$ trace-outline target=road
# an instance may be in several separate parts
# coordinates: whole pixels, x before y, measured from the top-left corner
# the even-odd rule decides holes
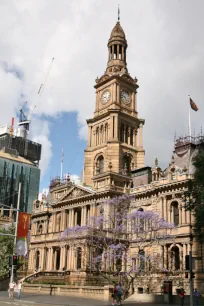
[[[15,296],[13,300],[8,299],[8,293],[6,292],[0,292],[0,306],[14,305],[17,306],[37,306],[35,305],[44,306],[96,306],[102,306],[111,305],[111,303],[98,300],[89,299],[80,297],[62,296],[56,296],[44,295],[23,293],[21,294],[21,298],[19,301]]]

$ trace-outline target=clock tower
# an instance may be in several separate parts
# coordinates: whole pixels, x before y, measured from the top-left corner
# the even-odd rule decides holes
[[[87,120],[88,128],[88,144],[85,151],[84,170],[84,184],[92,187],[97,190],[107,189],[111,186],[121,189],[130,188],[130,171],[144,166],[144,152],[142,138],[142,132],[144,120],[138,118],[137,107],[137,90],[138,88],[137,79],[130,76],[128,72],[126,60],[127,42],[125,34],[121,26],[119,20],[112,31],[108,43],[108,61],[106,71],[101,77],[96,79],[95,90],[96,88],[96,99],[94,117]]]

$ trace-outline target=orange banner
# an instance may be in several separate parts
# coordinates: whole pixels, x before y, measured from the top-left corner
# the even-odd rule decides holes
[[[31,214],[23,213],[25,212],[20,212],[19,214],[18,225],[17,238],[22,238],[27,237],[29,232],[30,226],[30,224]]]

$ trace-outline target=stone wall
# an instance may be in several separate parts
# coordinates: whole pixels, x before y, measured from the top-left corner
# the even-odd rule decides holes
[[[88,287],[89,286],[73,286],[59,285],[27,284],[23,284],[22,290],[23,292],[41,294],[56,295],[69,296],[73,296],[90,298],[108,301],[111,299],[111,291],[112,287],[110,286],[98,287],[97,285],[96,287],[92,286]]]

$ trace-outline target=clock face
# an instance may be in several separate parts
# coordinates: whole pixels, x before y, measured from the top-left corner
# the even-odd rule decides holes
[[[111,96],[111,94],[109,90],[107,90],[103,92],[101,100],[102,103],[105,104],[110,100]]]
[[[122,103],[129,104],[130,103],[130,99],[129,94],[127,91],[121,91],[120,95],[120,99]]]

